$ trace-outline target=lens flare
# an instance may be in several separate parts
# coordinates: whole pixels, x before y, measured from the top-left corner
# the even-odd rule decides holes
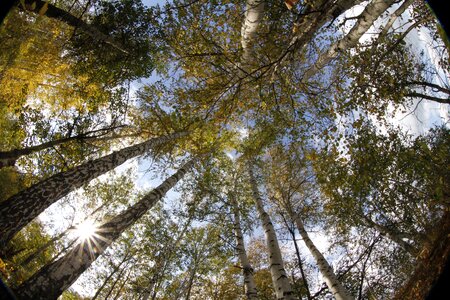
[[[82,223],[77,226],[76,225],[75,233],[79,240],[80,240],[84,241],[92,238],[96,233],[97,229],[97,225],[91,220],[87,220]]]

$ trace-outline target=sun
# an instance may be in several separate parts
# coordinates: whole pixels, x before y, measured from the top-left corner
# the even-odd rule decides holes
[[[82,223],[76,226],[75,231],[75,233],[79,240],[83,240],[82,241],[90,239],[96,234],[98,228],[96,224],[91,220],[87,220]]]

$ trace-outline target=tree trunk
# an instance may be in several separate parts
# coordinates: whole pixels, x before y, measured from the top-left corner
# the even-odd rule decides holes
[[[70,170],[56,174],[44,180],[39,182],[11,197],[0,204],[0,249],[19,231],[52,204],[61,198],[92,180],[122,164],[132,158],[144,154],[154,147],[187,134],[186,132],[181,132],[170,135],[152,139],[137,145],[131,146],[94,160],[85,163]]]
[[[197,273],[197,262],[194,262],[195,265],[194,266],[189,277],[188,285],[187,288],[187,292],[185,298],[185,300],[190,300],[190,296],[195,277]]]
[[[387,34],[389,30],[400,15],[402,15],[405,11],[414,1],[415,0],[405,0],[403,4],[391,15],[388,21],[382,29],[378,37],[379,39],[382,38],[387,35]]]
[[[300,250],[297,243],[294,226],[290,226],[290,225],[284,216],[283,214],[282,217],[289,232],[291,236],[295,249],[298,262],[299,268],[304,286],[305,286],[307,299],[310,300],[312,299],[311,294],[309,289],[309,285],[303,268],[303,264],[300,253]]]
[[[236,242],[236,248],[238,255],[240,261],[242,266],[243,272],[245,289],[245,293],[248,299],[258,299],[257,290],[255,282],[253,276],[253,269],[248,258],[245,247],[243,234],[241,229],[240,222],[240,216],[238,204],[235,199],[233,194],[230,198],[233,207],[234,219],[234,227]]]
[[[160,255],[155,258],[156,263],[153,267],[155,273],[150,280],[148,287],[145,288],[144,294],[142,300],[148,300],[151,295],[151,299],[155,299],[157,294],[157,290],[159,287],[161,282],[160,278],[164,278],[166,270],[170,267],[170,263],[174,254],[177,252],[179,245],[190,224],[192,220],[190,217],[187,222],[186,222],[176,238],[170,243],[164,245]]]
[[[293,30],[295,34],[286,50],[279,59],[272,74],[272,80],[275,80],[275,75],[280,67],[288,57],[288,54],[292,52],[300,52],[323,25],[335,19],[347,10],[364,1],[360,0],[342,0],[334,2],[325,0],[314,2],[314,4],[307,7],[301,17],[295,22]]]
[[[285,270],[283,261],[277,238],[273,225],[269,216],[265,210],[259,192],[256,180],[252,168],[249,162],[248,169],[250,177],[250,182],[256,207],[260,217],[265,234],[267,247],[269,251],[270,267],[270,271],[277,299],[282,299],[287,300],[294,299],[290,283]]]
[[[120,270],[121,265],[128,259],[127,254],[122,261],[116,266],[114,266],[112,271],[105,279],[102,284],[91,299],[92,300],[96,300],[110,279],[116,274],[118,270]]]
[[[20,149],[15,149],[8,151],[0,151],[0,168],[7,166],[13,166],[18,159],[22,156],[27,155],[43,150],[63,144],[72,141],[76,141],[93,140],[102,136],[108,133],[109,131],[119,127],[117,126],[114,127],[106,128],[87,132],[73,136],[68,137],[54,140],[46,142],[41,144]],[[97,136],[91,136],[89,135],[104,131],[104,133]]]
[[[312,241],[309,237],[304,227],[299,215],[291,213],[291,218],[295,220],[298,229],[301,236],[307,247],[310,251],[316,262],[323,277],[328,288],[332,293],[334,297],[338,300],[349,300],[353,299],[346,290],[341,284],[335,274],[332,268],[328,263],[324,257],[316,247]]]
[[[72,27],[81,29],[85,33],[91,37],[95,40],[99,42],[103,42],[109,45],[126,54],[130,53],[121,45],[105,34],[100,31],[95,27],[85,22],[80,18],[73,15],[72,14],[49,3],[41,0],[24,0],[25,8],[22,7],[22,4],[19,4],[19,8],[39,14],[42,14],[49,18],[56,19],[63,22]]]
[[[297,28],[297,32],[291,41],[289,46],[294,51],[299,51],[310,41],[315,33],[324,25],[328,22],[333,20],[352,7],[364,1],[361,0],[342,0],[334,2],[325,0],[318,3],[313,2],[315,6],[310,6],[303,14],[303,15],[294,26]]]
[[[252,45],[256,37],[257,33],[257,29],[262,19],[264,14],[265,0],[247,0],[245,11],[245,18],[241,30],[241,43],[243,50],[242,59],[241,59],[244,64],[251,63],[253,59]]]
[[[168,178],[154,190],[144,196],[141,200],[98,228],[95,235],[88,241],[79,243],[70,252],[60,259],[52,263],[45,266],[22,284],[15,291],[18,298],[22,300],[33,299],[57,299],[95,260],[99,256],[127,229],[131,226],[161,199],[187,172],[194,165],[194,160],[190,160],[174,174]]]
[[[363,218],[364,221],[368,226],[373,228],[383,235],[384,235],[402,248],[407,252],[414,257],[418,254],[418,249],[412,245],[402,239],[402,237],[392,230],[375,222],[369,217],[364,215]]]
[[[374,0],[368,4],[365,9],[358,18],[358,20],[349,33],[340,40],[332,45],[330,47],[325,53],[321,54],[313,65],[307,70],[303,76],[302,81],[306,82],[341,52],[345,51],[355,46],[364,33],[372,26],[376,19],[377,19],[396,1],[392,0]]]
[[[60,239],[66,234],[67,230],[68,229],[65,230],[56,236],[51,239],[46,243],[40,247],[35,251],[25,258],[20,264],[23,268],[24,267],[28,264],[34,260],[42,253],[47,250],[47,248],[54,244],[54,243]]]
[[[122,275],[126,270],[126,265],[125,267],[121,269],[117,277],[114,281],[112,285],[107,293],[104,298],[105,299],[110,299],[110,296],[114,289],[116,285],[119,281],[120,280]]]
[[[118,291],[113,299],[114,300],[119,299],[120,296],[123,289],[125,285],[128,281],[130,277],[131,272],[132,270],[130,269],[127,274],[126,278],[125,279],[120,286]]]

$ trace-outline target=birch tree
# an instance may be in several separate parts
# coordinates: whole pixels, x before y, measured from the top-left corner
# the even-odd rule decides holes
[[[264,208],[262,199],[259,193],[256,179],[251,164],[248,165],[249,178],[255,204],[264,229],[267,247],[269,252],[270,266],[270,270],[273,284],[276,294],[277,299],[294,299],[290,283],[285,270],[282,257],[274,227],[270,217]]]
[[[90,131],[83,133],[42,143],[38,145],[5,151],[0,151],[0,168],[7,166],[13,166],[18,159],[23,156],[27,155],[50,148],[66,143],[73,141],[77,141],[82,142],[99,139],[115,129],[123,126],[111,126],[113,127]]]
[[[302,221],[298,215],[290,215],[295,221],[299,232],[305,244],[311,253],[314,258],[325,281],[329,289],[337,300],[348,300],[353,299],[345,289],[335,275],[333,269],[322,254],[313,243],[303,225]]]
[[[71,26],[75,28],[82,30],[96,41],[106,43],[120,51],[128,54],[128,51],[121,45],[119,43],[97,29],[96,27],[89,24],[84,21],[79,17],[75,16],[68,12],[54,5],[44,1],[38,0],[24,0],[23,3],[20,3],[19,8],[25,9],[25,10],[33,12],[40,15],[44,15],[47,17],[56,19],[62,21]]]
[[[2,246],[6,243],[20,230],[30,222],[49,206],[72,191],[87,183],[91,180],[109,171],[122,164],[129,159],[146,153],[153,148],[168,142],[176,138],[186,135],[186,132],[181,132],[170,135],[152,139],[137,145],[131,146],[115,152],[103,157],[85,163],[75,168],[52,176],[42,181],[35,184],[4,201],[0,205],[1,218],[0,220],[1,236],[0,241]]]
[[[319,56],[314,63],[304,74],[302,78],[302,82],[306,82],[341,52],[346,51],[356,45],[362,36],[374,23],[395,1],[373,0],[366,7],[363,12],[359,15],[356,23],[349,32],[341,39],[337,42],[331,45],[327,51],[319,55]]]
[[[348,300],[353,298],[345,288],[337,277],[332,267],[310,238],[304,226],[301,215],[297,210],[303,207],[314,206],[309,199],[303,199],[309,193],[307,185],[311,179],[311,175],[306,171],[307,167],[295,151],[284,150],[280,147],[273,147],[279,151],[273,152],[273,161],[279,161],[284,165],[279,165],[275,164],[273,171],[270,175],[271,186],[269,188],[272,199],[282,207],[291,220],[295,222],[298,231],[308,249],[313,257],[328,288],[336,299],[343,300]],[[300,203],[295,205],[296,201]]]
[[[239,259],[242,266],[244,278],[245,289],[245,293],[248,299],[258,299],[258,296],[255,282],[253,276],[253,269],[248,258],[245,248],[244,237],[242,232],[240,222],[241,224],[240,218],[239,207],[237,202],[233,195],[231,195],[231,204],[233,208],[234,220],[234,228],[236,240],[236,250],[238,253]]]
[[[185,164],[174,174],[168,178],[160,185],[136,203],[109,221],[103,224],[96,229],[97,233],[90,240],[80,242],[67,254],[63,257],[52,263],[47,265],[18,287],[15,292],[20,299],[34,299],[38,297],[50,299],[55,299],[75,281],[92,263],[99,256],[121,235],[121,233],[131,226],[143,215],[165,196],[166,193],[181,180],[184,176],[194,164],[195,160],[191,160]]]

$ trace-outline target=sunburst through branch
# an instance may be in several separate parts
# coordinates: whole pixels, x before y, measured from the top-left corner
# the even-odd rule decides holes
[[[94,237],[96,234],[98,227],[96,223],[92,220],[88,219],[82,223],[77,226],[76,225],[75,233],[79,240],[81,241],[85,241],[90,239]]]

